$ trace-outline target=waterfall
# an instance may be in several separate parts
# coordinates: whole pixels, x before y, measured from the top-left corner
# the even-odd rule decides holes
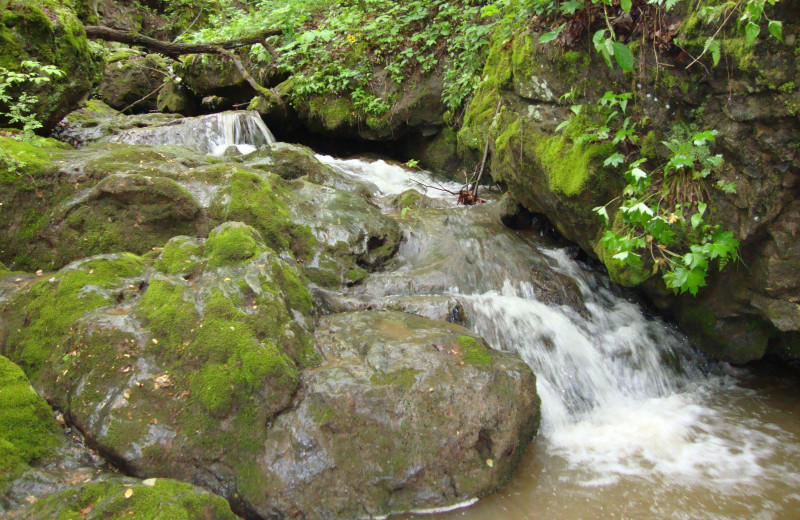
[[[259,147],[276,142],[274,137],[256,111],[229,111],[192,118],[184,118],[173,124],[126,130],[112,137],[109,141],[130,144],[161,145],[180,145],[205,154],[221,155],[232,146],[242,154],[250,153]]]
[[[443,295],[462,304],[468,327],[484,337],[495,348],[517,352],[533,369],[542,403],[542,425],[529,475],[501,499],[484,501],[452,518],[510,518],[565,520],[615,518],[787,518],[780,511],[797,511],[800,481],[800,442],[794,431],[758,421],[763,406],[742,409],[740,402],[754,394],[740,385],[745,373],[724,364],[714,364],[697,352],[674,326],[646,316],[639,305],[614,288],[605,275],[590,270],[573,260],[567,249],[533,233],[508,230],[499,224],[491,204],[467,208],[455,206],[455,197],[425,187],[436,183],[423,174],[379,161],[373,163],[319,157],[342,174],[365,183],[379,202],[410,188],[441,198],[437,208],[414,208],[399,220],[407,236],[391,266],[348,291],[350,297],[369,303],[390,297],[423,298]],[[519,514],[507,516],[507,504],[520,500]],[[646,505],[654,496],[667,494],[665,503]],[[755,515],[760,510],[780,513]],[[784,424],[797,426],[790,417]]]

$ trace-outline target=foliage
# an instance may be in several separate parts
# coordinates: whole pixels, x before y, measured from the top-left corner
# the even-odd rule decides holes
[[[13,137],[28,141],[35,139],[34,131],[42,127],[41,123],[37,120],[33,108],[38,99],[23,90],[14,101],[11,93],[17,87],[32,84],[39,85],[49,82],[52,77],[61,77],[65,74],[55,66],[44,65],[37,61],[24,61],[20,64],[22,71],[12,71],[0,66],[0,118],[6,119],[11,125],[19,125],[23,128],[21,135],[9,134]],[[25,167],[25,163],[4,150],[0,149],[0,166],[12,174],[20,174]]]
[[[721,271],[730,260],[736,260],[738,244],[732,233],[708,222],[710,211],[707,179],[721,168],[723,161],[722,154],[712,154],[710,147],[717,133],[713,130],[695,131],[683,126],[676,126],[670,138],[662,142],[666,150],[666,160],[658,165],[655,157],[642,157],[638,150],[640,129],[645,123],[629,114],[632,93],[616,94],[607,91],[596,103],[587,106],[572,105],[573,117],[560,126],[578,144],[586,142],[611,142],[616,148],[604,161],[604,167],[621,171],[627,183],[621,196],[593,210],[601,217],[608,228],[603,233],[600,243],[607,255],[606,262],[614,262],[639,272],[650,268],[653,275],[660,271],[667,287],[678,293],[689,292],[695,296],[699,288],[705,286],[710,265],[715,261]],[[719,179],[716,187],[727,193],[735,192],[736,185]],[[609,206],[617,206],[613,220],[609,214]]]
[[[249,35],[267,28],[281,28],[285,32],[277,45],[279,70],[294,77],[292,96],[349,94],[356,106],[368,115],[380,115],[387,112],[392,101],[374,90],[373,80],[382,76],[390,85],[399,86],[406,78],[429,73],[445,63],[443,102],[454,113],[479,84],[491,33],[509,1],[463,0],[416,0],[409,2],[388,2],[376,0],[351,1],[332,3],[315,0],[254,0],[249,11],[231,6],[212,18],[211,27],[186,36],[196,42]],[[254,45],[250,53],[254,61],[265,64],[273,58],[262,45]]]
[[[602,56],[609,67],[613,68],[612,57],[622,71],[631,72],[634,66],[633,53],[624,40],[632,34],[619,35],[616,29],[616,21],[621,20],[625,21],[635,8],[641,15],[649,10],[655,28],[664,15],[685,0],[587,0],[569,0],[562,2],[555,0],[529,0],[535,7],[533,11],[551,25],[561,22],[557,28],[540,36],[539,44],[557,41],[570,23],[581,28],[573,31],[592,30],[592,43],[596,51]],[[764,9],[768,6],[774,6],[779,0],[728,0],[720,2],[701,1],[690,7],[700,19],[717,26],[716,32],[708,35],[702,52],[698,59],[707,53],[711,53],[713,64],[717,65],[721,56],[721,46],[717,38],[720,31],[733,16],[737,16],[737,27],[744,32],[747,45],[753,45],[761,31],[760,22],[766,20],[768,33],[783,43],[782,23],[769,17]],[[663,30],[655,30],[648,37],[655,39],[662,37]]]
[[[34,131],[42,127],[33,110],[33,106],[38,102],[37,98],[22,90],[17,99],[13,100],[11,90],[18,86],[29,84],[41,85],[50,81],[51,77],[61,77],[65,74],[55,66],[44,65],[37,61],[24,61],[21,63],[22,71],[12,71],[0,66],[0,117],[5,118],[12,124],[18,124],[22,126],[24,139],[31,139],[34,135]]]

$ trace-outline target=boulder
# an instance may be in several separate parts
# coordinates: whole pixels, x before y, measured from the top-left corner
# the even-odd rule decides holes
[[[14,86],[5,93],[16,100],[23,91],[36,99],[32,110],[43,125],[42,132],[47,133],[68,113],[75,109],[81,100],[97,82],[103,69],[103,57],[93,55],[90,51],[84,29],[70,3],[59,0],[12,0],[3,4],[3,12],[0,21],[0,67],[17,72],[28,72],[20,66],[23,61],[37,61],[43,64],[59,67],[65,74],[60,78],[53,77],[49,83],[28,82]]]
[[[158,89],[163,89],[168,72],[168,64],[164,57],[154,54],[146,54],[130,49],[122,49],[113,53],[108,59],[104,76],[97,88],[97,95],[104,103],[117,110],[132,110],[136,112],[146,112],[157,109]]]
[[[326,316],[317,326],[316,345],[324,360],[321,366],[303,375],[298,406],[277,418],[255,462],[267,485],[257,495],[245,497],[262,517],[282,516],[296,510],[306,518],[344,518],[379,517],[395,512],[451,506],[489,493],[507,481],[539,424],[539,404],[532,372],[516,355],[493,350],[461,326],[398,312],[360,312]]]

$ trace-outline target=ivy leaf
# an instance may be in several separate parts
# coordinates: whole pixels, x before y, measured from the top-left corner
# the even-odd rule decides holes
[[[626,13],[630,12],[632,5],[632,0],[621,0],[620,4],[622,8]]]
[[[750,21],[745,28],[746,42],[748,46],[752,45],[757,37],[760,31],[760,27],[756,24]]]
[[[633,69],[633,57],[627,45],[619,42],[613,42],[613,54],[617,63],[621,69],[627,72],[631,72]]]
[[[693,135],[693,144],[696,146],[703,146],[708,141],[715,142],[715,136],[719,133],[715,130],[708,130],[706,131],[698,132]]]
[[[617,152],[605,159],[603,166],[607,166],[611,165],[615,167],[619,166],[620,164],[624,163],[625,156],[618,152]]]
[[[630,171],[631,176],[637,181],[647,178],[647,173],[643,170],[637,167],[633,167]]]
[[[566,22],[561,24],[558,28],[553,31],[542,34],[539,39],[539,44],[544,44],[557,39],[561,32],[566,26]]]
[[[579,9],[584,5],[576,0],[569,0],[560,4],[559,8],[562,14],[567,15],[571,15],[575,13]]]
[[[691,224],[693,229],[695,229],[702,224],[703,221],[702,214],[698,213],[696,213],[691,216]]]
[[[768,30],[770,34],[781,42],[784,43],[782,35],[782,22],[774,20],[770,20],[768,26]]]
[[[609,221],[609,216],[607,212],[607,210],[605,206],[600,206],[593,208],[592,211],[598,214],[603,220],[606,225],[608,225]]]

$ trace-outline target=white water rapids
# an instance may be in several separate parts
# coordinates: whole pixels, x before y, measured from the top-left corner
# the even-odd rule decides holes
[[[800,407],[774,407],[775,395],[747,387],[748,373],[722,364],[710,364],[690,347],[685,337],[662,320],[646,318],[638,304],[625,299],[603,276],[585,269],[560,248],[531,233],[508,231],[498,224],[489,207],[455,207],[455,197],[430,187],[437,183],[425,175],[380,161],[341,160],[320,156],[321,160],[352,180],[364,182],[377,197],[395,195],[412,188],[449,203],[443,209],[413,209],[400,221],[408,236],[393,264],[354,290],[354,297],[368,300],[388,296],[446,295],[457,299],[464,307],[468,327],[485,337],[491,346],[517,352],[534,370],[542,403],[542,427],[519,472],[506,491],[466,509],[443,514],[441,518],[575,520],[582,519],[721,519],[800,520]]]

